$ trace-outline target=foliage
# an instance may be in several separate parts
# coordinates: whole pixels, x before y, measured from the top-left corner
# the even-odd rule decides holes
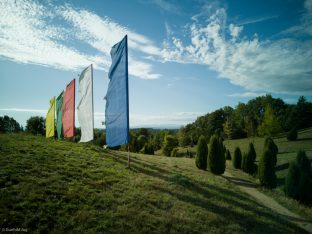
[[[215,135],[210,138],[209,148],[208,159],[208,166],[210,171],[215,174],[223,174],[225,170],[225,161],[224,148],[223,141]]]
[[[37,135],[45,135],[45,119],[42,117],[37,116],[33,116],[28,119],[26,125],[26,131],[32,134]]]
[[[293,141],[297,140],[298,134],[297,128],[295,127],[291,129],[287,134],[287,140],[292,141]]]
[[[145,135],[139,135],[137,138],[137,142],[139,150],[141,150],[145,145],[148,141],[148,137]]]
[[[271,136],[277,133],[290,130],[294,126],[298,124],[298,129],[312,127],[312,102],[307,102],[305,98],[301,97],[296,105],[286,104],[282,99],[274,98],[270,95],[266,95],[252,99],[247,104],[239,103],[234,109],[227,106],[202,116],[199,116],[194,122],[183,127],[183,136],[187,136],[187,139],[179,139],[181,145],[188,144],[189,138],[191,139],[189,144],[196,144],[199,136],[204,135],[208,140],[215,132],[225,136],[226,139],[234,139],[243,138],[249,136],[256,136],[259,131],[259,135]]]
[[[173,149],[174,148],[178,146],[178,141],[177,137],[176,137],[172,135],[167,135],[165,138],[163,150],[163,154],[167,156],[170,156]]]
[[[234,168],[239,169],[241,168],[242,156],[242,155],[241,151],[239,147],[236,147],[234,152],[233,161],[232,159],[233,166]]]
[[[249,145],[248,152],[245,154],[244,154],[242,162],[242,170],[247,173],[249,174],[253,174],[255,171],[255,164],[254,162],[256,158],[256,152],[254,148],[254,146],[252,142],[250,142]]]
[[[147,143],[146,142],[143,148],[142,148],[140,152],[144,154],[154,155],[154,147],[152,143],[150,142]]]
[[[185,129],[186,128],[181,127],[179,130],[178,134],[179,144],[181,147],[185,147],[186,146],[191,145],[192,141],[191,143],[191,136],[188,134],[187,133]]]
[[[227,149],[226,152],[226,160],[231,160],[231,155],[229,149]]]
[[[286,175],[284,190],[287,195],[303,203],[310,204],[312,203],[312,178],[311,165],[310,161],[307,157],[305,151],[298,151],[296,159],[290,163],[290,165],[287,176]]]
[[[272,154],[274,165],[275,166],[277,162],[278,147],[277,146],[274,142],[273,139],[268,137],[268,138],[265,139],[264,148],[264,150],[268,149],[269,150],[273,153]]]
[[[171,155],[169,156],[173,157],[177,157],[178,149],[179,148],[175,148],[171,151]]]
[[[104,131],[102,130],[103,131],[95,129],[94,132],[94,138],[93,143],[98,146],[100,147],[104,147],[102,146],[106,145],[106,135]]]
[[[197,168],[204,170],[208,169],[207,168],[207,162],[208,148],[206,140],[204,136],[200,136],[199,141],[198,139],[197,150],[195,161]]]
[[[276,187],[276,178],[275,169],[274,156],[272,151],[267,148],[266,148],[261,158],[260,159],[258,169],[258,175],[260,182],[261,185],[267,188],[269,188],[271,189]]]
[[[10,117],[6,115],[2,116],[4,117],[0,116],[0,133],[10,133],[14,132],[16,133],[22,131],[22,129],[18,122],[12,117]]]
[[[258,132],[260,136],[272,136],[282,131],[282,129],[277,117],[276,116],[274,113],[272,108],[268,105],[265,109],[263,120],[259,127],[258,128]]]

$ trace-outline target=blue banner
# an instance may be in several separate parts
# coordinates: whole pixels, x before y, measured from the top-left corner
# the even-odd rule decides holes
[[[106,97],[105,123],[106,127],[106,144],[111,147],[117,146],[129,143],[129,110],[128,87],[128,57],[127,38],[127,34],[121,41],[113,46],[111,50],[112,65],[111,65],[108,76],[110,81],[109,82]]]

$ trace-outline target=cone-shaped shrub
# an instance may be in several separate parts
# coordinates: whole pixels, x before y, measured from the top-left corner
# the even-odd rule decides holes
[[[217,136],[212,136],[210,140],[209,146],[208,161],[208,166],[210,171],[215,174],[223,174],[225,170],[225,165],[224,146],[222,141],[220,138],[219,140]]]
[[[226,153],[226,160],[231,160],[231,155],[229,150],[227,148]]]
[[[201,136],[198,141],[197,148],[197,152],[195,161],[196,165],[199,169],[206,170],[207,168],[207,160],[208,148],[205,137],[203,136]]]
[[[261,158],[260,158],[258,170],[258,175],[260,182],[261,185],[267,188],[275,188],[276,186],[276,179],[275,168],[274,157],[273,152],[268,149],[266,149],[263,154]]]
[[[234,152],[233,161],[232,159],[233,164],[233,167],[239,169],[241,168],[242,155],[241,151],[239,147],[236,147]]]
[[[297,140],[298,134],[297,128],[295,127],[291,129],[287,134],[287,140],[292,141],[293,141]]]
[[[266,138],[265,141],[264,147],[264,151],[266,151],[266,149],[270,150],[272,152],[272,156],[274,160],[273,159],[274,163],[274,167],[276,165],[277,161],[278,148],[276,144],[274,142],[272,138]]]
[[[256,153],[254,148],[253,143],[250,142],[249,145],[248,152],[245,154],[244,154],[242,162],[242,167],[243,171],[249,174],[253,174],[255,171],[255,164],[254,162],[256,158]]]
[[[312,203],[312,186],[311,167],[310,162],[306,155],[304,151],[299,151],[297,155],[296,160],[292,161],[289,168],[288,173],[285,179],[285,183],[284,190],[286,194],[287,195],[293,198],[298,200],[303,203],[310,204]]]

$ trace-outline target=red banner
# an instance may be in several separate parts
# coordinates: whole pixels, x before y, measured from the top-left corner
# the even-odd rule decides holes
[[[69,137],[74,137],[75,119],[75,79],[73,79],[67,86],[63,97],[62,114],[63,131],[64,137],[70,138]]]

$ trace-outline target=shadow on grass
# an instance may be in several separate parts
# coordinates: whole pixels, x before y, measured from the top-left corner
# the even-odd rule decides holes
[[[230,177],[223,175],[221,176],[226,179],[230,182],[236,185],[250,188],[257,188],[258,186],[258,185],[247,180],[242,179],[238,178]]]
[[[283,164],[282,164],[275,167],[275,171],[277,171],[284,170],[289,168],[289,163],[288,162]]]
[[[132,159],[131,170],[135,172],[144,174],[158,178],[167,182],[181,186],[193,195],[181,194],[160,186],[152,185],[152,189],[169,195],[176,198],[181,201],[205,209],[209,212],[225,217],[235,223],[239,223],[240,225],[248,230],[261,230],[270,233],[285,233],[289,231],[289,227],[298,232],[306,233],[305,231],[297,226],[286,221],[288,218],[283,220],[282,216],[266,211],[267,208],[255,201],[246,196],[234,192],[230,190],[221,188],[214,185],[203,182],[199,182],[195,183],[185,176],[180,174],[175,174],[169,171],[133,158]],[[127,165],[127,157],[114,152],[106,152],[118,162]],[[254,187],[255,185],[245,180],[234,179],[232,182],[240,185]],[[219,201],[224,205],[220,206],[211,202],[213,198],[218,197]],[[236,211],[237,207],[253,214],[251,215],[246,214],[240,210]],[[259,220],[259,216],[264,218],[260,219]]]

